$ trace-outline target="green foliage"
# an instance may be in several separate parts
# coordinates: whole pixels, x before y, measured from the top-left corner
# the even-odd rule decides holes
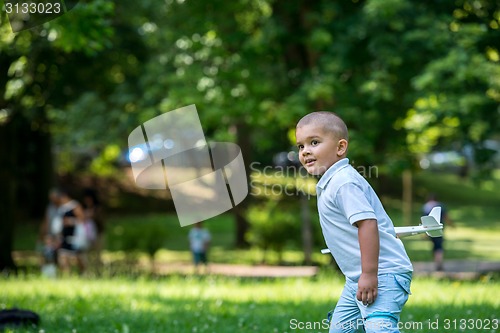
[[[57,166],[60,171],[73,171],[88,168],[91,161],[82,164],[70,162],[81,160],[83,155],[101,159],[91,169],[101,174],[105,168],[109,174],[111,163],[103,160],[101,151],[109,151],[109,146],[123,145],[123,140],[136,123],[130,113],[137,106],[133,103],[141,93],[134,88],[141,63],[146,53],[138,34],[127,20],[133,20],[133,15],[126,15],[127,21],[118,15],[127,4],[125,0],[118,4],[103,0],[82,1],[72,10],[58,18],[35,28],[15,34],[11,32],[7,20],[2,22],[0,33],[1,42],[0,69],[0,87],[5,87],[5,94],[0,95],[0,108],[7,117],[6,121],[16,113],[20,113],[32,123],[32,128],[51,133],[56,151]],[[129,2],[129,13],[135,13],[135,6]]]
[[[250,243],[265,250],[270,249],[275,249],[280,255],[287,243],[297,242],[297,239],[300,234],[300,228],[301,224],[299,212],[292,206],[285,206],[278,200],[270,199],[260,204],[256,204],[250,207],[247,211],[247,218],[250,224],[250,230],[247,236]]]
[[[120,147],[117,145],[109,145],[104,148],[101,154],[98,158],[93,160],[90,166],[90,171],[94,174],[101,176],[109,176],[115,174],[115,166],[118,159],[121,153]]]
[[[93,0],[82,2],[68,13],[37,28],[15,34],[10,32],[7,20],[2,20],[0,33],[4,75],[0,83],[5,88],[4,103],[0,103],[5,115],[20,107],[29,115],[47,112],[56,143],[65,151],[72,151],[74,143],[99,151],[111,144],[124,145],[123,140],[134,126],[162,113],[192,103],[197,104],[204,129],[212,139],[241,140],[237,133],[248,137],[253,155],[268,161],[271,153],[289,148],[286,134],[302,115],[317,109],[335,110],[345,118],[351,131],[350,158],[363,166],[385,163],[387,153],[392,156],[388,171],[397,171],[412,162],[416,154],[428,151],[437,145],[453,141],[478,143],[498,131],[498,112],[492,112],[500,101],[498,4],[489,1],[423,2],[409,0],[332,2],[316,1],[312,4],[302,0],[292,4],[269,1],[226,1],[204,2],[190,1],[142,2]]]
[[[145,252],[151,257],[149,258],[154,258],[155,254],[162,248],[167,244],[168,239],[168,235],[164,226],[157,226],[153,228],[144,228],[144,234],[139,236],[142,238],[142,247]]]
[[[13,34],[4,10],[0,15],[0,125],[21,132],[11,122],[17,114],[28,121],[30,130],[52,135],[59,171],[73,171],[78,168],[71,164],[83,153],[97,160],[77,166],[101,174],[110,174],[117,148],[126,149],[126,138],[132,129],[155,116],[179,107],[196,103],[208,139],[236,141],[241,147],[247,164],[256,160],[270,163],[275,152],[290,149],[289,135],[300,117],[313,110],[334,110],[345,119],[350,129],[349,157],[356,165],[367,166],[377,165],[387,173],[396,174],[415,165],[417,156],[441,145],[470,143],[477,152],[478,177],[491,178],[491,154],[483,151],[482,141],[498,135],[500,127],[498,108],[500,100],[500,8],[498,2],[485,0],[431,1],[402,0],[328,1],[217,0],[213,1],[122,1],[84,0],[70,12],[41,26]],[[49,179],[51,170],[47,167],[40,179]],[[14,133],[14,138],[23,138],[22,133]]]
[[[142,223],[136,220],[137,226],[129,225],[114,226],[111,235],[108,235],[107,240],[108,248],[113,251],[122,251],[126,253],[134,255],[140,252],[144,252],[150,256],[150,258],[154,258],[155,254],[161,249],[165,247],[168,243],[169,234],[165,225],[156,223]]]
[[[498,5],[488,1],[459,1],[449,17],[439,25],[434,24],[434,31],[428,40],[439,52],[434,55],[413,79],[412,85],[418,95],[404,120],[404,128],[408,131],[407,142],[410,150],[414,153],[424,153],[430,151],[437,145],[448,145],[452,142],[457,142],[462,145],[468,143],[476,150],[477,155],[481,155],[482,142],[499,132],[499,115],[496,111],[500,100],[498,92],[500,91],[500,67],[498,53],[499,47]],[[492,169],[490,156],[479,163],[479,173]],[[491,176],[491,172],[486,172],[487,178]]]

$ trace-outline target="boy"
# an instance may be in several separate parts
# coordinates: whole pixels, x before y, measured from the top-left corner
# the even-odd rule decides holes
[[[193,258],[195,273],[198,273],[198,267],[201,262],[205,265],[205,272],[208,272],[208,266],[207,253],[211,238],[209,231],[203,227],[202,222],[197,222],[190,231],[188,236],[190,244],[190,248],[193,256]]]
[[[393,225],[376,194],[368,183],[349,163],[347,158],[348,138],[347,127],[340,117],[330,112],[314,112],[303,117],[298,123],[296,129],[296,138],[300,162],[309,173],[321,177],[316,187],[318,198],[318,210],[323,234],[327,245],[346,279],[344,290],[331,316],[330,333],[345,332],[357,332],[364,328],[365,332],[399,332],[397,326],[402,308],[408,299],[413,268],[402,243],[396,236]]]

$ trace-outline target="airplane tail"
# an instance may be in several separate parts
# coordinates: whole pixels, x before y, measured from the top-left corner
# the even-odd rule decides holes
[[[442,237],[443,235],[443,226],[440,220],[441,220],[441,207],[434,207],[431,211],[428,216],[422,216],[421,218],[422,226],[426,227],[431,230],[426,232],[428,236],[433,237]]]

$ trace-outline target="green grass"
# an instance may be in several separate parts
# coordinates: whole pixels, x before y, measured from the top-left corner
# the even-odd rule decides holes
[[[191,276],[186,277],[176,276],[155,280],[143,278],[133,280],[124,278],[97,280],[79,279],[75,278],[52,281],[33,277],[1,280],[0,308],[20,307],[33,310],[41,314],[42,322],[40,328],[7,330],[8,333],[42,332],[59,333],[75,332],[124,333],[130,332],[151,333],[157,332],[180,333],[195,332],[199,333],[252,332],[272,333],[295,332],[327,332],[327,329],[294,329],[289,325],[294,318],[298,322],[316,322],[319,326],[329,310],[334,307],[343,285],[342,278],[331,273],[325,273],[314,279],[297,278],[275,279],[242,279],[207,276],[203,277]],[[445,320],[477,319],[483,321],[498,318],[500,284],[486,279],[475,282],[456,282],[416,279],[411,286],[413,294],[404,309],[401,320],[406,325],[413,325],[413,329],[403,329],[402,332],[432,332],[428,328],[429,322],[441,321],[437,332],[458,332],[462,330],[444,329]],[[463,332],[498,332],[498,329],[469,329]]]

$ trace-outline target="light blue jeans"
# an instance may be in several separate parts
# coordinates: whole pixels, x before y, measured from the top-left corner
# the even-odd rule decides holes
[[[356,299],[356,295],[358,287],[357,282],[347,279],[341,296],[334,310],[328,314],[330,318],[331,316],[329,333],[351,333],[364,332],[369,333],[376,332],[389,333],[399,332],[398,325],[401,311],[409,296],[412,273],[404,274],[383,274],[378,276],[378,296],[373,304],[366,306]]]

